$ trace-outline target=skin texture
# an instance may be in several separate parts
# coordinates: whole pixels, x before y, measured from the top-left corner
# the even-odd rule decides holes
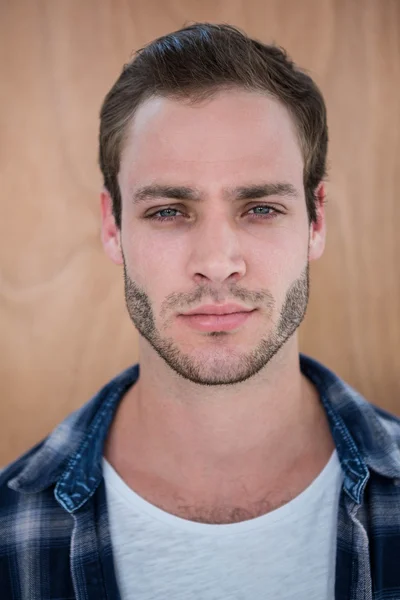
[[[197,104],[164,98],[152,98],[140,106],[131,122],[122,153],[118,179],[122,197],[122,223],[119,231],[112,214],[112,201],[106,189],[102,194],[102,241],[108,257],[123,269],[127,310],[139,334],[140,378],[121,402],[107,440],[105,455],[129,485],[150,501],[186,518],[208,522],[229,522],[272,510],[305,489],[323,468],[335,447],[316,390],[300,372],[297,329],[305,314],[309,290],[309,262],[322,256],[325,244],[324,184],[320,184],[316,192],[318,223],[309,224],[303,185],[303,160],[293,121],[284,106],[265,95],[241,90],[229,90]],[[257,311],[242,325],[233,331],[205,333],[189,328],[178,315],[203,304],[235,302]],[[142,187],[152,185],[191,188],[198,199],[156,196],[139,203],[135,202]],[[239,199],[234,189],[276,183],[290,184],[294,193]],[[146,218],[154,214],[172,218],[164,223]]]

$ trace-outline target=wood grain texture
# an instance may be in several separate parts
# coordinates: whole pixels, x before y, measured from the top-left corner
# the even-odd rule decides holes
[[[6,464],[50,431],[66,415],[86,401],[109,378],[138,359],[137,335],[124,306],[122,272],[106,259],[100,243],[99,194],[101,179],[97,164],[98,113],[103,98],[132,52],[156,37],[194,21],[228,22],[267,42],[276,41],[315,78],[326,98],[330,131],[330,162],[327,247],[323,258],[312,266],[312,291],[308,315],[301,329],[301,349],[325,363],[373,402],[400,414],[400,199],[400,2],[396,0],[199,0],[134,0],[2,0],[0,4],[0,50],[3,64],[0,96],[0,169],[2,200],[0,227],[0,366],[2,401],[0,405],[0,464]]]

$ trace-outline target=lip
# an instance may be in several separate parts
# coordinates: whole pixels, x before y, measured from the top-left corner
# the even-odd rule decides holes
[[[228,331],[236,329],[246,322],[256,310],[256,309],[249,311],[235,312],[228,314],[222,314],[218,315],[214,314],[205,314],[179,315],[185,324],[196,330],[205,332],[220,331]]]
[[[205,305],[192,310],[184,314],[183,316],[200,315],[228,315],[234,313],[240,313],[251,312],[255,309],[250,309],[246,307],[237,304],[231,303],[223,305]]]

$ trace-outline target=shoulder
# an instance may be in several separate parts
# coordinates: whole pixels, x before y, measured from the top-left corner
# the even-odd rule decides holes
[[[400,449],[400,417],[390,412],[385,409],[370,403],[371,408],[385,435],[382,437],[384,442],[391,442]]]
[[[54,496],[54,485],[27,491],[15,489],[11,486],[26,472],[35,468],[34,461],[39,460],[45,470],[49,463],[41,460],[40,452],[46,444],[46,437],[0,471],[0,562],[1,600],[26,597],[26,574],[30,572],[29,592],[37,598],[44,597],[43,581],[49,582],[56,566],[57,575],[51,585],[57,587],[54,597],[72,597],[73,591],[69,568],[70,544],[73,525],[71,516],[60,507]]]
[[[47,438],[45,438],[30,448],[24,453],[4,467],[0,471],[0,515],[4,510],[8,512],[19,494],[8,485],[10,481],[19,475],[24,469],[33,456],[42,448]]]

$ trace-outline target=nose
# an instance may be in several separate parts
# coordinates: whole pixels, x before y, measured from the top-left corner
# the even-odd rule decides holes
[[[246,271],[246,266],[237,228],[226,220],[214,216],[201,226],[197,232],[193,240],[193,244],[188,264],[191,276],[203,284],[205,280],[217,283],[222,283],[230,279],[238,280],[242,278]]]

